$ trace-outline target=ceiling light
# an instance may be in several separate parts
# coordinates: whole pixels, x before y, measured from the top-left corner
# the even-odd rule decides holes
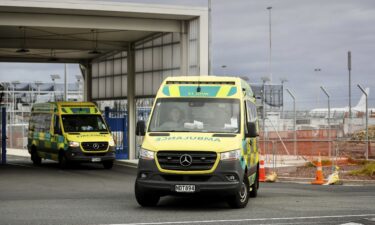
[[[89,52],[87,53],[92,54],[101,54],[101,52],[95,49]]]
[[[25,53],[30,52],[30,50],[26,48],[26,31],[25,27],[19,27],[21,31],[22,29],[23,35],[23,42],[21,44],[22,47],[21,48],[16,50],[17,53]]]
[[[58,58],[56,58],[55,51],[52,49],[51,48],[50,57],[46,60],[49,61],[58,61]]]
[[[95,29],[91,30],[91,31],[93,35],[93,50],[92,50],[87,53],[92,54],[102,54],[100,53],[102,52],[98,51],[97,47],[98,49],[98,35],[97,30],[93,30]]]
[[[29,49],[21,48],[22,49],[17,49],[16,52],[19,53],[26,53],[31,51]]]

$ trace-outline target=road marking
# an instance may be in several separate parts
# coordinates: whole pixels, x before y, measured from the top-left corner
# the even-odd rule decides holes
[[[342,225],[363,225],[365,224],[359,223],[349,222],[351,223],[339,224]]]
[[[271,218],[263,218],[243,219],[223,220],[212,220],[192,221],[182,221],[162,222],[157,222],[137,223],[113,224],[108,224],[111,225],[153,225],[174,224],[187,224],[208,223],[220,223],[235,222],[256,221],[265,221],[270,220],[268,221],[283,220],[293,220],[314,219],[335,218],[341,218],[360,217],[375,216],[375,214],[362,214],[360,215],[342,215],[324,216],[320,216],[300,217],[291,217]]]

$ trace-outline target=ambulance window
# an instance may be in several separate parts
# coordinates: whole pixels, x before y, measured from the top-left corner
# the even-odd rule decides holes
[[[255,104],[249,101],[246,101],[247,114],[248,118],[248,122],[255,122],[257,118],[256,109],[256,108]]]
[[[248,132],[246,123],[249,122],[249,119],[247,107],[247,103],[245,100],[244,105],[244,117],[246,118],[244,118],[246,122],[244,124],[244,130],[245,134]]]
[[[42,119],[43,117],[44,123],[42,127],[42,129],[43,131],[41,132],[50,132],[51,124],[52,116],[53,115],[49,114],[45,113],[47,114],[43,114]]]

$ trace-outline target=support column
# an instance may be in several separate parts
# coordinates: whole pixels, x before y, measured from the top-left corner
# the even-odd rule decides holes
[[[201,15],[199,19],[199,74],[202,75],[208,75],[208,52],[209,48],[208,43],[208,32],[209,28],[208,19],[208,11],[207,14]]]
[[[1,162],[4,166],[6,163],[6,138],[7,134],[6,129],[6,120],[7,116],[6,109],[5,107],[1,107],[1,117],[0,119],[2,120],[1,124],[2,134],[1,141],[2,139],[1,154]]]
[[[91,101],[92,99],[92,68],[90,63],[86,63],[88,64],[80,64],[80,67],[82,75],[84,82],[83,81],[84,85],[83,96],[84,101]]]
[[[128,113],[128,145],[129,159],[134,159],[135,157],[135,152],[136,148],[135,137],[136,108],[135,101],[135,49],[134,44],[129,44],[128,48],[127,57],[127,64],[128,68],[127,79],[127,103],[128,109],[127,107]]]
[[[189,58],[188,54],[189,50],[189,38],[188,31],[189,25],[188,21],[181,21],[180,43],[180,55],[181,71],[181,75],[186,76],[189,74]]]

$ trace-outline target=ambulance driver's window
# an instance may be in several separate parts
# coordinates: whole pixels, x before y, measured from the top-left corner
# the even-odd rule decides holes
[[[34,119],[35,127],[35,131],[38,132],[43,132],[41,128],[41,127],[43,124],[42,117],[41,119],[42,114],[39,113],[35,115]]]
[[[58,115],[55,115],[54,120],[54,134],[63,134],[61,133],[59,117]]]
[[[44,122],[43,121],[42,132],[50,132],[51,121],[52,115],[50,114],[42,114],[42,118]]]
[[[31,131],[35,131],[35,115],[34,113],[31,117],[31,119],[29,121],[29,130]]]

